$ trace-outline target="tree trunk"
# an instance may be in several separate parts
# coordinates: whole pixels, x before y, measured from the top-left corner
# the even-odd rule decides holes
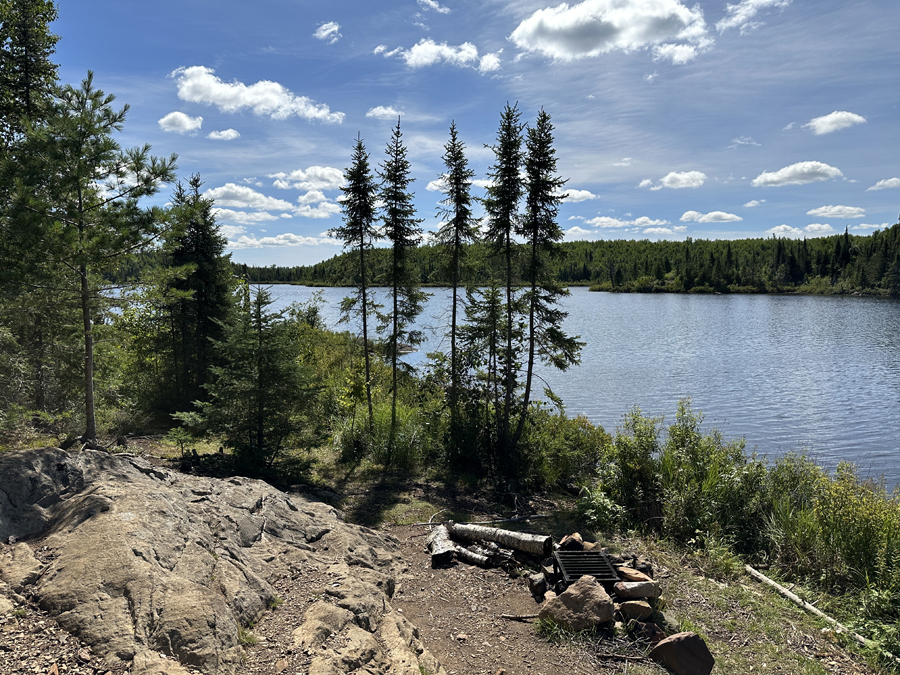
[[[457,545],[454,548],[457,558],[464,562],[482,567],[492,567],[492,563],[489,557],[475,553]]]
[[[368,415],[368,430],[370,438],[374,435],[374,420],[372,399],[371,392],[371,374],[370,357],[368,347],[367,302],[365,268],[365,247],[364,242],[361,242],[360,247],[361,292],[362,298],[362,325],[365,371],[365,389],[367,401]]]
[[[447,528],[452,536],[475,541],[480,540],[493,541],[503,546],[514,549],[537,556],[548,557],[552,551],[552,537],[550,536],[522,533],[490,527],[467,524],[450,523]]]
[[[450,563],[456,550],[455,544],[451,541],[449,532],[446,526],[440,525],[434,529],[428,537],[426,543],[430,550],[432,567],[436,567]]]
[[[92,320],[90,312],[90,299],[86,265],[79,267],[81,305],[84,335],[85,412],[86,418],[84,438],[89,441],[95,441],[97,437],[94,402],[93,365],[93,349]]]

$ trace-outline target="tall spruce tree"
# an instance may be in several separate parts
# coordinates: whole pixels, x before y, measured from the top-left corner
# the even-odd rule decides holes
[[[19,250],[34,272],[65,281],[66,286],[58,291],[75,299],[80,309],[83,339],[85,439],[97,439],[94,399],[94,321],[100,310],[105,288],[100,274],[115,268],[123,258],[146,247],[160,233],[164,216],[159,208],[142,208],[140,200],[156,193],[162,183],[174,180],[175,156],[163,160],[149,155],[149,146],[122,151],[112,134],[122,129],[128,106],[117,111],[112,108],[114,97],[94,88],[91,72],[78,88],[67,85],[60,90],[44,123],[28,126],[15,166],[5,163],[4,176],[11,184],[10,214],[17,227],[30,232],[32,246]]]
[[[577,362],[582,343],[562,331],[562,323],[568,314],[558,307],[558,301],[570,293],[560,283],[555,272],[555,263],[563,254],[560,243],[565,235],[557,222],[558,210],[564,196],[560,191],[566,181],[557,175],[557,162],[553,141],[553,128],[549,114],[542,109],[538,114],[535,124],[527,129],[526,154],[524,164],[526,189],[524,214],[515,232],[525,241],[526,255],[524,276],[527,287],[523,300],[528,317],[526,341],[527,347],[527,359],[524,390],[521,411],[512,443],[514,447],[521,437],[528,413],[536,357],[558,369],[564,370]]]
[[[371,386],[371,366],[369,344],[369,317],[376,309],[371,297],[366,260],[375,240],[379,238],[375,223],[378,190],[369,167],[369,156],[359,135],[353,151],[350,167],[344,172],[345,184],[341,189],[345,197],[341,203],[344,225],[330,230],[331,235],[344,241],[344,250],[350,254],[352,270],[351,274],[356,287],[355,293],[342,301],[342,312],[345,319],[356,314],[361,320],[365,376],[365,391],[368,414],[368,428],[370,436],[374,433],[374,419]]]
[[[517,298],[514,290],[518,283],[514,271],[514,263],[517,247],[514,237],[519,217],[520,202],[523,195],[523,185],[520,174],[524,159],[521,114],[516,105],[510,106],[508,102],[502,113],[495,144],[490,147],[496,159],[487,173],[490,181],[484,201],[487,223],[485,238],[490,244],[492,254],[502,259],[506,299],[505,345],[501,354],[503,401],[502,413],[498,420],[498,429],[501,472],[511,473],[514,449],[512,444],[511,415],[517,384],[517,361],[518,345],[514,344],[517,315]]]
[[[478,236],[477,221],[472,212],[473,198],[470,193],[474,171],[469,168],[465,153],[465,145],[459,140],[456,125],[452,122],[450,128],[450,138],[445,146],[443,159],[446,171],[442,174],[445,198],[440,202],[438,212],[443,222],[435,237],[435,244],[442,249],[443,272],[450,280],[452,291],[450,333],[451,362],[450,379],[451,442],[455,453],[459,452],[459,398],[460,362],[457,345],[458,315],[461,303],[460,288],[462,284],[469,244],[475,242]]]
[[[421,220],[417,219],[410,186],[414,179],[410,177],[410,164],[407,158],[407,149],[403,143],[399,119],[386,148],[386,159],[380,166],[379,176],[381,180],[380,197],[383,204],[382,209],[383,233],[391,248],[390,262],[385,277],[386,285],[390,287],[390,310],[381,316],[383,327],[389,331],[386,344],[392,370],[391,424],[387,463],[390,463],[396,436],[398,387],[398,360],[400,348],[404,343],[413,346],[421,343],[423,337],[420,331],[409,329],[423,309],[423,302],[427,295],[420,290],[418,279],[409,254],[420,244],[422,230],[420,226]]]

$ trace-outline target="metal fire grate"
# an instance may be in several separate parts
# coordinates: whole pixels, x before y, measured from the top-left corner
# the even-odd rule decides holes
[[[556,569],[562,576],[566,584],[570,584],[585,575],[593,576],[599,582],[605,585],[618,582],[619,578],[605,553],[598,551],[567,551],[560,550],[552,552]]]

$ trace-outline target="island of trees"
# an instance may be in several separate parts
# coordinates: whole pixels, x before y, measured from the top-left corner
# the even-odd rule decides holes
[[[57,10],[50,0],[1,0],[0,22],[0,449],[45,443],[113,449],[131,434],[161,433],[182,450],[204,440],[222,448],[218,468],[287,484],[322,479],[315,466],[329,465],[401,475],[442,475],[450,480],[499,485],[502,491],[567,491],[584,526],[600,532],[634,528],[666,539],[722,569],[734,569],[739,559],[767,565],[782,576],[841,597],[855,628],[879,640],[875,659],[900,651],[900,501],[877,482],[860,480],[849,464],[830,474],[796,453],[771,462],[746,454],[742,440],[727,441],[684,401],[670,426],[632,410],[614,435],[582,418],[569,418],[552,391],[536,402],[536,363],[564,369],[578,362],[581,341],[563,332],[565,283],[590,283],[602,290],[705,292],[898,292],[899,225],[866,237],[843,235],[806,241],[767,239],[724,242],[563,242],[557,214],[566,187],[557,172],[551,116],[543,109],[527,124],[516,105],[507,105],[500,115],[481,224],[475,220],[471,172],[454,123],[444,150],[442,226],[431,245],[423,247],[400,123],[375,161],[360,137],[348,150],[341,224],[333,229],[346,251],[330,261],[306,268],[244,268],[231,262],[199,175],[176,181],[176,157],[156,158],[147,146],[122,150],[116,140],[128,111],[95,87],[90,72],[79,85],[61,85],[52,58],[57,38],[49,29]],[[449,352],[433,354],[421,373],[406,368],[398,354],[421,338],[412,327],[425,297],[424,284],[452,286]],[[361,323],[361,335],[324,327],[316,300],[273,313],[267,289],[253,283],[276,281],[347,285],[344,315]],[[147,207],[146,199],[175,181],[169,207]],[[384,307],[375,304],[370,288],[389,288]]]

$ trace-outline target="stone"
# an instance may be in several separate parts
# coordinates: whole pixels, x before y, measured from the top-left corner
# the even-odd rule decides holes
[[[290,665],[288,660],[285,659],[281,659],[275,662],[275,672],[280,673],[287,669]]]
[[[559,543],[559,548],[563,550],[582,550],[584,544],[582,536],[577,532],[564,536]]]
[[[645,574],[652,579],[654,576],[654,571],[653,566],[649,559],[643,556],[638,556],[634,563],[634,567],[636,570]]]
[[[694,632],[682,632],[671,636],[661,641],[650,651],[649,656],[652,660],[667,668],[676,675],[709,675],[713,669],[715,661],[704,641]]]
[[[616,606],[622,617],[627,621],[633,619],[641,621],[649,617],[653,614],[653,609],[648,602],[641,600],[630,600],[622,603]]]
[[[529,590],[533,597],[539,602],[543,602],[545,594],[547,590],[547,582],[545,576],[541,573],[537,573],[529,575],[528,582]]]
[[[617,597],[622,600],[652,598],[660,597],[661,591],[659,584],[653,581],[645,581],[643,582],[617,582],[614,586],[614,591]]]
[[[549,618],[573,631],[582,631],[613,620],[614,605],[600,583],[592,577],[587,575],[581,577],[559,596],[545,601],[540,610],[539,617],[543,619]]]
[[[616,569],[618,574],[624,581],[633,582],[652,581],[652,579],[644,573],[629,567],[621,566]]]
[[[259,620],[276,597],[272,580],[289,576],[302,586],[306,569],[329,575],[331,582],[324,599],[312,605],[291,636],[295,643],[315,652],[309,672],[345,673],[349,671],[446,674],[443,668],[418,639],[418,630],[392,609],[389,601],[406,563],[395,556],[399,543],[392,537],[343,521],[339,510],[296,494],[288,495],[260,481],[235,476],[224,480],[171,471],[130,454],[46,448],[0,454],[0,541],[18,541],[41,534],[50,562],[42,566],[26,544],[0,545],[0,569],[5,597],[21,598],[14,589],[29,586],[30,597],[64,629],[91,646],[95,658],[126,661],[131,675],[237,675],[244,672],[237,628]],[[338,651],[325,649],[325,640],[334,635]]]

